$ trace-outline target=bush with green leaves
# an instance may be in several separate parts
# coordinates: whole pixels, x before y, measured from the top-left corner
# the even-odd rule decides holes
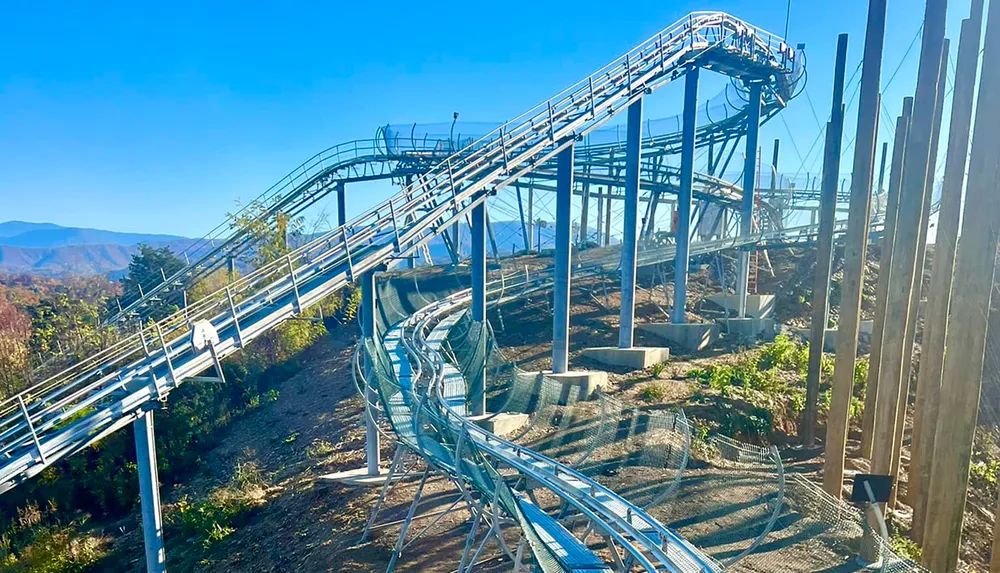
[[[665,383],[650,383],[643,387],[639,394],[640,399],[646,402],[653,403],[662,402],[667,396],[669,392]]]

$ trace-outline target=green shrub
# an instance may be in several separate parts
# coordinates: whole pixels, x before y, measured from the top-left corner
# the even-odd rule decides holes
[[[196,539],[206,548],[232,534],[246,519],[254,509],[265,503],[265,494],[264,481],[256,462],[240,462],[234,469],[233,475],[228,485],[213,492],[202,502],[193,504],[186,495],[179,501],[174,512],[170,514],[170,522],[179,528],[183,537]]]
[[[890,546],[893,552],[902,557],[918,563],[921,561],[922,553],[920,546],[910,539],[895,532],[890,536]]]
[[[651,373],[654,378],[659,378],[663,373],[666,369],[667,364],[664,362],[659,362],[651,366]]]
[[[722,402],[717,405],[720,411],[719,432],[724,435],[733,438],[759,441],[767,438],[773,429],[773,415],[765,408],[753,407],[746,411],[729,403]]]
[[[669,390],[665,383],[650,383],[643,387],[639,394],[640,399],[650,403],[663,401],[668,396]]]

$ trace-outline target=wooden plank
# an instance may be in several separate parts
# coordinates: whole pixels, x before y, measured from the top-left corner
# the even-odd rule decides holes
[[[977,75],[984,0],[973,0],[970,18],[963,21],[957,59],[948,146],[940,209],[937,222],[934,256],[921,344],[921,353],[914,413],[914,423],[909,474],[908,500],[913,509],[912,538],[919,542],[922,538],[926,508],[925,502],[933,452],[934,434],[936,429],[948,312],[961,210],[961,202],[966,169]]]
[[[950,42],[946,38],[941,56],[937,92],[937,103],[934,114],[931,144],[927,167],[927,178],[924,189],[923,215],[921,219],[917,243],[916,259],[904,339],[899,397],[896,410],[897,414],[894,429],[892,456],[890,464],[890,474],[898,477],[900,473],[900,461],[907,407],[909,402],[910,381],[912,376],[912,359],[923,281],[927,238],[936,169],[947,76]],[[892,490],[887,507],[894,508],[897,500],[899,487]]]
[[[903,103],[903,113],[897,119],[892,157],[884,228],[881,249],[878,280],[876,288],[876,304],[869,359],[869,373],[863,411],[861,455],[870,459],[871,457],[875,419],[875,406],[878,386],[882,339],[885,317],[885,302],[887,295],[894,239],[897,222],[899,199],[899,191],[905,147],[912,110],[913,97],[906,97]]]
[[[1000,3],[993,2],[989,8],[981,79],[965,202],[975,207],[964,212],[960,244],[957,253],[955,275],[962,278],[953,283],[949,322],[963,327],[947,329],[939,417],[947,422],[937,424],[924,535],[923,564],[936,573],[952,573],[957,569],[972,447],[977,420],[988,316],[994,279],[995,260],[1000,223],[1000,131],[996,127],[1000,112]]]
[[[849,411],[853,388],[854,366],[857,353],[857,343],[869,224],[871,187],[880,103],[879,87],[884,40],[887,0],[871,0],[869,4],[861,84],[853,173],[870,175],[852,179],[845,247],[842,292],[833,384],[830,409],[828,413],[824,468],[824,489],[836,498],[841,496],[849,419]],[[885,156],[883,152],[883,170]]]
[[[944,36],[945,19],[947,8],[947,0],[927,0],[924,21],[924,29],[913,114],[904,159],[897,229],[894,242],[886,304],[876,405],[871,469],[873,473],[886,475],[891,473],[896,423],[901,386],[904,349],[910,347],[904,342],[916,265],[917,245],[923,215],[924,197],[933,129],[934,111],[937,101],[937,87]]]

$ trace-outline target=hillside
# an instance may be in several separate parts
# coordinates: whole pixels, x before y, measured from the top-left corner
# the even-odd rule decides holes
[[[17,221],[0,222],[0,274],[28,274],[44,276],[89,275],[114,275],[126,269],[131,258],[141,244],[157,247],[167,246],[178,254],[194,244],[195,239],[172,235],[131,233],[76,227],[64,227],[50,223],[36,223]],[[497,250],[501,255],[524,249],[520,221],[496,221],[492,223]],[[552,247],[555,228],[550,226],[532,231],[532,247],[539,245],[544,249]],[[441,237],[436,237],[428,243],[432,259],[437,264],[447,262],[450,256]],[[461,250],[464,255],[471,254],[471,231],[463,222],[461,233]],[[308,240],[314,235],[308,235],[295,242]]]
[[[11,274],[31,274],[47,276],[112,274],[127,268],[132,254],[138,251],[139,243],[157,247],[168,246],[177,253],[192,245],[194,240],[174,235],[127,233],[97,229],[61,226],[50,223],[34,223],[18,221],[0,222],[0,273]]]

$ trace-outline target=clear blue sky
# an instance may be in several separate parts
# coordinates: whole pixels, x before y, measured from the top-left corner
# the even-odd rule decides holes
[[[0,220],[15,219],[120,230],[200,235],[222,220],[237,198],[251,199],[317,151],[342,141],[372,136],[378,124],[449,121],[455,109],[468,121],[499,121],[515,115],[573,83],[688,12],[709,9],[725,10],[780,35],[784,27],[786,0],[600,2],[584,0],[481,2],[192,2],[8,2],[0,28],[0,196]],[[833,54],[838,32],[851,34],[849,76],[860,61],[867,6],[866,0],[792,0],[789,40],[806,43],[809,55],[809,95],[822,122],[829,113]],[[922,22],[922,0],[891,0],[883,83],[896,68]],[[819,132],[804,95],[782,113],[803,156]],[[883,98],[894,116],[914,84],[919,41]],[[783,122],[775,119],[761,135],[766,147],[775,136],[783,139],[782,171],[795,171],[800,165]],[[647,106],[647,118],[679,114],[676,95],[656,93]],[[958,23],[968,14],[969,0],[951,1],[947,29],[957,48]],[[348,201],[351,215],[390,189],[385,184]],[[855,116],[849,115],[846,139],[853,137]]]

